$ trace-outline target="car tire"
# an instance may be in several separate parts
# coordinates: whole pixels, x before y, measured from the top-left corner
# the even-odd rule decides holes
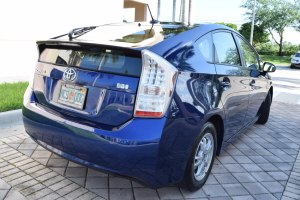
[[[294,68],[293,65],[290,65],[290,68],[293,69]]]
[[[216,139],[216,130],[214,126],[211,122],[205,123],[200,132],[195,143],[187,165],[183,180],[179,183],[179,187],[189,191],[195,191],[201,188],[205,183],[211,171],[216,154],[216,148],[217,144]]]
[[[270,109],[271,103],[271,96],[269,91],[268,94],[265,100],[262,104],[260,108],[260,115],[256,123],[260,124],[264,124],[268,121]]]

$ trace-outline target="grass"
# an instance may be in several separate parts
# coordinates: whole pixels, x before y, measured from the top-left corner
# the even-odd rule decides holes
[[[279,65],[288,65],[288,67],[291,63],[291,57],[274,56],[268,55],[260,55],[261,59],[262,57],[263,62],[268,62]]]
[[[22,108],[23,100],[23,96],[26,89],[29,83],[27,82],[20,82],[16,83],[6,83],[0,84],[0,112],[1,112],[18,109]]]

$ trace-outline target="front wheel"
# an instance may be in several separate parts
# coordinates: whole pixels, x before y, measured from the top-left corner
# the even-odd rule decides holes
[[[213,124],[207,121],[202,128],[194,146],[187,165],[183,181],[178,185],[183,189],[191,191],[195,191],[201,188],[205,183],[209,175],[212,168],[216,153],[216,132],[215,128]]]

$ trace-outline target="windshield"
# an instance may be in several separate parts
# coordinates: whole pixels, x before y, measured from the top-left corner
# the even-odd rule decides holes
[[[296,57],[300,57],[300,53],[296,53],[295,56]]]

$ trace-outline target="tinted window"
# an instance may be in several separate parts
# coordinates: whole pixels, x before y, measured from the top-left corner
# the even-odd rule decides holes
[[[215,47],[215,61],[216,63],[220,63],[234,65],[240,65],[240,60],[236,45],[231,34],[232,33],[223,32],[213,33],[213,39]]]
[[[258,60],[256,54],[252,48],[242,39],[239,37],[237,37],[242,50],[242,52],[245,64],[245,67],[253,69],[259,69],[259,65]]]
[[[212,47],[211,34],[207,34],[203,36],[198,40],[197,45],[198,43],[198,47],[201,53],[207,62],[213,62],[212,51]]]
[[[140,57],[136,57],[132,55],[128,55],[121,51],[105,49],[100,48],[70,49],[65,48],[63,49],[57,49],[47,48],[41,53],[40,57],[40,61],[55,64],[71,66],[74,66],[87,69],[96,70],[107,72],[112,72],[121,74],[125,74],[137,76],[140,76],[142,67],[142,62]]]
[[[147,29],[147,30],[140,31],[129,35],[124,36],[121,38],[119,38],[111,41],[121,42],[134,43],[138,43],[153,37],[154,36],[154,32],[153,28],[151,31],[151,29]]]

